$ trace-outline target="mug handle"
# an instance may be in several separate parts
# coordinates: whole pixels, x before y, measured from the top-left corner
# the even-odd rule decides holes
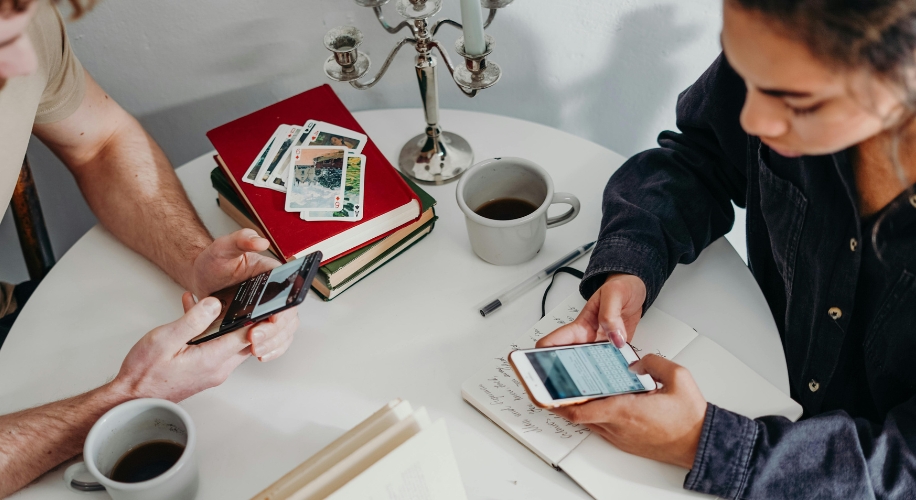
[[[90,473],[84,462],[78,462],[68,467],[64,474],[64,479],[69,488],[76,491],[87,492],[106,490],[104,486],[94,480],[96,479]]]
[[[580,210],[580,202],[577,197],[569,193],[559,192],[554,194],[551,204],[564,203],[569,205],[572,207],[563,214],[555,217],[548,217],[547,222],[547,229],[560,226],[569,222],[576,218]]]

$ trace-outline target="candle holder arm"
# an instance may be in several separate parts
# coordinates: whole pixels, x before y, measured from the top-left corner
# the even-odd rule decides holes
[[[436,22],[431,31],[433,35],[436,35],[440,28],[444,25],[450,25],[459,29],[463,28],[462,24],[450,19],[443,19]]]
[[[459,29],[464,29],[462,24],[450,19],[444,19],[435,23],[432,29],[432,34],[436,35],[440,28],[444,25],[450,25]],[[488,28],[494,20],[499,9],[491,8],[487,18],[483,25],[484,29]]]
[[[467,96],[472,98],[476,96],[478,92],[478,89],[469,90],[460,85],[454,76],[455,72],[455,68],[450,58],[446,49],[442,47],[441,43],[437,39],[429,43],[438,50],[453,80],[458,88]]]
[[[487,28],[491,25],[495,18],[498,11],[498,9],[492,8],[489,11],[488,16],[483,26],[485,30]]]
[[[416,44],[416,40],[412,38],[404,38],[393,48],[389,55],[377,74],[367,82],[361,82],[357,80],[349,81],[350,85],[357,89],[364,90],[372,87],[383,77],[396,55],[403,46],[407,44]]]
[[[400,31],[405,28],[409,28],[414,36],[417,36],[413,31],[412,25],[406,20],[395,26],[390,26],[386,20],[385,20],[381,6],[375,6],[373,10],[378,20],[384,29],[388,32],[394,34]]]

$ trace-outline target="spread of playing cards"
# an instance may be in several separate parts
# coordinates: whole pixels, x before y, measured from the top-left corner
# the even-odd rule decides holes
[[[361,154],[367,140],[365,135],[321,121],[309,120],[303,125],[280,125],[268,139],[244,175],[243,181],[264,188],[286,193],[285,209],[290,212],[299,212],[301,218],[307,221],[358,221],[362,219],[364,194],[366,157]]]

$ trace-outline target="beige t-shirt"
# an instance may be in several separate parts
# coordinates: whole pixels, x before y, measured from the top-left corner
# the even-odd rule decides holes
[[[73,114],[79,107],[85,94],[85,79],[82,67],[72,51],[61,15],[49,0],[40,0],[38,9],[27,30],[38,57],[38,70],[30,76],[10,78],[0,92],[0,201],[3,207],[7,207],[18,178],[31,133],[34,124],[49,123],[61,120]],[[12,305],[0,286],[0,317],[5,314],[4,307]]]

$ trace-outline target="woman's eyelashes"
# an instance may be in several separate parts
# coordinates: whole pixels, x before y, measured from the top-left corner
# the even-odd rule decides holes
[[[813,114],[823,106],[822,102],[810,106],[800,107],[794,106],[786,102],[785,105],[795,116],[800,117],[807,116]]]

